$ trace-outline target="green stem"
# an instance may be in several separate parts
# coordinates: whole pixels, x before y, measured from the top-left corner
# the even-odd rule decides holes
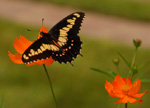
[[[133,74],[132,69],[135,64],[136,57],[137,53],[137,47],[134,52],[133,58],[131,63],[131,67],[129,73],[130,78],[132,81]]]
[[[118,64],[116,68],[117,68],[117,73],[119,76],[119,69]]]
[[[55,102],[56,108],[58,108],[57,102],[56,99],[53,88],[51,80],[47,70],[45,64],[43,64],[44,69],[46,74],[49,81],[50,87],[53,97],[53,98]]]
[[[134,53],[132,61],[131,66],[134,66],[137,53],[137,48],[136,48]]]
[[[125,108],[127,108],[127,103],[125,103]]]

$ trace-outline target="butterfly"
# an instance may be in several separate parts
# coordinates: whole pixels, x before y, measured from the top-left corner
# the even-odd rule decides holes
[[[71,62],[78,56],[76,55],[80,55],[83,56],[80,53],[82,41],[81,41],[79,36],[78,35],[80,28],[82,22],[85,16],[86,15],[82,12],[76,12],[69,15],[63,19],[54,26],[52,27],[48,33],[41,32],[39,33],[43,36],[37,40],[26,49],[22,56],[22,61],[26,64],[28,64],[34,62],[38,60],[48,59],[51,56],[53,60],[57,61],[60,63],[65,63],[70,62],[68,63],[72,64]]]

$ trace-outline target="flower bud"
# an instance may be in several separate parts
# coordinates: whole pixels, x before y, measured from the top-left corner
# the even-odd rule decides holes
[[[116,59],[113,59],[113,62],[117,67],[120,61],[118,58],[114,58]]]
[[[138,69],[137,66],[133,66],[132,70],[133,74],[134,75],[138,73]]]
[[[136,48],[140,47],[141,43],[141,40],[139,39],[134,39],[133,41],[134,45]]]

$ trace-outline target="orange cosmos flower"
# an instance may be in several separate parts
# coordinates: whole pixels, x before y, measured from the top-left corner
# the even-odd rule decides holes
[[[8,53],[10,54],[8,54],[11,60],[15,63],[20,64],[24,64],[22,60],[22,55],[19,55],[24,53],[24,51],[34,42],[32,42],[28,40],[24,37],[20,35],[20,39],[19,40],[16,38],[15,37],[14,47],[18,53],[13,55],[9,50]],[[30,66],[34,64],[40,65],[45,64],[48,66],[52,64],[54,60],[53,60],[51,56],[49,59],[39,60],[35,62],[33,62],[29,64],[26,65],[29,66]],[[47,28],[42,26],[40,29],[40,30],[37,40],[38,39],[43,36],[40,35],[40,32],[42,32],[42,31],[46,33],[49,31],[46,29]]]
[[[148,91],[143,92],[145,93],[137,94],[140,90],[141,84],[141,80],[139,79],[132,84],[130,79],[128,78],[123,78],[118,75],[117,75],[112,83],[112,85],[110,82],[106,81],[105,86],[105,88],[111,97],[116,97],[120,98],[119,100],[114,103],[129,103],[127,102],[133,103],[135,102],[142,103],[142,100],[140,99],[137,100],[136,98],[141,98],[144,94],[148,92]]]

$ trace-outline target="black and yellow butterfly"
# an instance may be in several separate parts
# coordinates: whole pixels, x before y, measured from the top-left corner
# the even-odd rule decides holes
[[[28,64],[34,62],[38,60],[41,60],[49,58],[51,56],[54,60],[59,62],[60,63],[64,62],[65,63],[69,62],[70,64],[73,60],[73,58],[77,58],[76,57],[79,53],[81,56],[80,51],[82,42],[80,41],[80,37],[77,35],[79,32],[82,21],[84,18],[85,14],[82,12],[75,12],[66,17],[59,22],[53,27],[51,29],[48,33],[41,32],[42,37],[34,42],[31,46],[29,46],[23,54],[22,57],[22,61],[26,64]]]

